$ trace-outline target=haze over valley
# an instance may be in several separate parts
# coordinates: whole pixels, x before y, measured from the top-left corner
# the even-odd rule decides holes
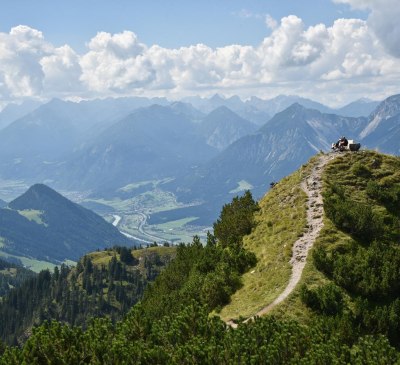
[[[210,98],[193,97],[180,102],[165,99],[129,98],[73,102],[54,99],[5,124],[0,131],[0,150],[2,157],[0,164],[0,198],[9,202],[33,184],[43,183],[61,192],[71,199],[96,212],[112,223],[116,216],[120,217],[117,227],[126,234],[136,238],[136,243],[169,242],[189,241],[194,233],[204,238],[221,207],[234,196],[250,189],[257,199],[264,194],[271,182],[279,180],[307,161],[316,152],[329,150],[330,144],[343,134],[360,142],[368,148],[376,148],[386,153],[399,154],[396,132],[400,129],[398,121],[400,99],[397,95],[386,99],[381,103],[362,100],[336,110],[300,97],[282,96],[269,100],[254,98],[243,101],[238,97],[226,98],[216,95]],[[253,115],[263,116],[264,122],[254,120]],[[7,108],[0,115],[8,116]]]
[[[120,1],[2,1],[0,14],[0,365],[41,364],[339,364],[400,365],[400,8],[397,0],[320,0],[300,2],[286,0]]]

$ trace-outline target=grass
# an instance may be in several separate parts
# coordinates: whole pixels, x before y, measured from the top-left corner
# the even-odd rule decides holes
[[[143,258],[153,253],[156,253],[162,256],[165,255],[173,255],[176,251],[176,247],[170,247],[159,246],[155,247],[152,247],[134,250],[133,248],[131,251],[132,255],[138,259]],[[107,265],[115,255],[119,261],[119,255],[116,251],[112,250],[106,250],[102,251],[97,251],[89,253],[87,256],[91,258],[93,264],[99,266],[103,265]]]
[[[143,186],[149,185],[151,184],[153,188],[154,188],[161,184],[164,184],[173,180],[175,180],[172,178],[164,178],[166,179],[156,180],[150,180],[137,182],[125,185],[125,186],[117,190],[125,192],[129,192]]]
[[[176,251],[176,247],[172,246],[170,247],[159,246],[155,247],[151,247],[132,251],[132,255],[137,258],[144,257],[151,254],[152,253],[156,253],[162,256],[165,255],[175,255]]]
[[[15,277],[17,273],[17,268],[5,268],[7,269],[0,270],[0,274],[10,276]]]
[[[378,183],[383,185],[388,182],[400,184],[400,159],[397,157],[379,154],[371,151],[363,151],[358,153],[349,153],[343,154],[330,162],[326,167],[323,174],[323,190],[325,192],[330,183],[335,183],[345,188],[345,192],[355,200],[361,202],[365,202],[369,201],[365,191],[367,179],[359,174],[360,171],[359,166],[364,166],[371,173],[370,177]],[[310,250],[306,266],[299,284],[288,299],[272,310],[270,314],[283,318],[293,318],[303,323],[307,323],[312,319],[315,314],[308,307],[304,305],[300,298],[300,288],[304,284],[310,287],[315,287],[320,286],[330,281],[323,273],[316,269],[312,257],[312,253],[314,248],[321,246],[325,247],[328,253],[338,249],[338,247],[345,247],[354,244],[354,240],[348,235],[340,230],[326,217],[324,217],[324,225],[316,241],[312,250]],[[352,298],[345,292],[345,300],[351,308]],[[374,209],[381,209],[375,206]]]
[[[5,258],[10,257],[15,258],[21,261],[23,266],[37,273],[43,270],[50,269],[48,270],[53,271],[56,265],[52,263],[46,261],[42,261],[22,256],[13,255],[2,251],[0,249],[0,257],[4,257]]]
[[[182,206],[181,204],[177,203],[176,198],[172,193],[164,191],[160,189],[154,189],[156,190],[148,191],[128,199],[115,198],[110,200],[104,199],[86,199],[87,202],[95,202],[112,207],[116,212],[125,213],[131,213],[140,210],[141,212],[152,213],[178,208]]]
[[[147,180],[149,181],[144,181],[128,184],[118,190],[118,191],[129,192],[143,186],[151,184],[154,186],[157,182],[157,180]]]
[[[118,254],[114,251],[97,251],[90,253],[86,255],[91,258],[93,264],[97,266],[108,265],[108,264],[114,255],[116,255],[119,260],[119,254]]]
[[[206,238],[206,232],[197,226],[190,226],[190,222],[194,221],[197,217],[189,217],[155,225],[144,225],[144,231],[150,235],[156,236],[168,241],[181,242],[191,242],[193,236],[198,235],[204,242]],[[143,218],[140,214],[132,214],[123,215],[123,219],[118,227],[122,231],[143,239],[150,241],[154,240],[143,234],[137,230]]]
[[[188,217],[186,218],[180,219],[178,220],[170,221],[166,223],[155,225],[153,225],[159,229],[166,230],[171,230],[178,229],[187,224],[197,219],[199,217]]]
[[[197,219],[197,217],[188,217],[185,218],[156,225],[151,225],[146,227],[146,232],[151,234],[153,233],[158,236],[161,236],[167,240],[172,241],[184,242],[188,242],[192,241],[193,236],[198,235],[204,242],[206,238],[206,232],[199,231],[197,226],[191,230],[187,225],[191,222]]]
[[[34,210],[28,209],[30,210],[18,210],[18,213],[26,218],[31,221],[34,221],[35,223],[47,226],[47,225],[44,221],[43,223],[42,216],[43,212],[38,210]]]
[[[68,259],[65,259],[63,263],[64,264],[68,266],[75,266],[76,264],[76,262]]]
[[[291,274],[291,267],[289,263],[292,253],[292,247],[295,241],[303,234],[306,224],[306,195],[300,186],[303,177],[308,174],[315,159],[312,159],[309,164],[304,166],[296,172],[282,180],[266,194],[259,204],[261,209],[256,217],[257,225],[251,234],[243,239],[246,248],[255,253],[258,261],[256,266],[241,277],[243,285],[231,298],[231,302],[221,310],[220,316],[225,320],[241,316],[247,317],[251,316],[274,300],[285,289]]]
[[[331,244],[333,249],[333,245],[339,245],[352,239],[345,234],[337,230],[336,228],[329,219],[325,218],[324,221],[324,225],[312,249],[309,251],[306,265],[301,278],[297,286],[289,297],[278,306],[273,309],[270,314],[283,319],[294,319],[306,325],[314,317],[314,312],[307,307],[301,300],[300,295],[300,288],[304,285],[311,287],[321,286],[331,281],[322,273],[316,269],[312,257],[314,247],[321,245]]]
[[[134,270],[138,269],[141,271],[145,272],[144,263],[144,258],[155,253],[161,256],[166,256],[175,257],[176,253],[176,247],[172,246],[173,247],[156,246],[158,247],[152,247],[141,249],[135,250],[131,250],[133,256],[140,260],[139,265],[129,269]],[[87,254],[91,259],[93,264],[97,266],[107,266],[111,260],[115,256],[118,260],[120,259],[119,255],[116,251],[110,250],[109,251],[105,250],[106,251],[98,251]]]

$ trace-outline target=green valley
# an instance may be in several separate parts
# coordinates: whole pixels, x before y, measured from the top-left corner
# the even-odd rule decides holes
[[[204,246],[196,236],[191,243],[173,248],[155,246],[152,250],[176,250],[176,256],[144,291],[141,301],[130,309],[126,317],[116,322],[108,315],[94,320],[84,328],[66,325],[59,322],[47,322],[35,329],[22,348],[5,347],[0,364],[17,364],[31,361],[78,363],[83,362],[109,364],[229,364],[233,363],[254,364],[397,364],[400,360],[400,300],[399,296],[400,268],[399,242],[400,234],[400,158],[369,151],[361,151],[356,153],[318,154],[296,172],[278,182],[258,204],[248,192],[223,207]],[[106,252],[91,253],[80,261],[74,272],[88,272],[87,265],[112,265],[113,255]],[[77,275],[73,281],[83,288],[95,290],[94,282]],[[132,252],[134,261],[140,250]]]

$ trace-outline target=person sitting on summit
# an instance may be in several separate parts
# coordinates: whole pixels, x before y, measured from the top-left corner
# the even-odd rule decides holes
[[[337,142],[332,145],[332,149],[337,150],[343,151],[348,144],[348,139],[347,141],[346,137],[342,136]]]
[[[342,136],[339,141],[339,147],[344,147],[348,146],[348,141],[345,136]]]

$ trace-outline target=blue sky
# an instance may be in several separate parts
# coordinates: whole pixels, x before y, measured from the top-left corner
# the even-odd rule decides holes
[[[98,0],[70,0],[66,1],[48,0],[7,0],[0,3],[0,31],[7,32],[16,25],[24,24],[42,31],[45,35],[47,40],[58,46],[67,43],[80,52],[84,51],[85,43],[99,31],[114,33],[131,30],[137,34],[141,41],[147,44],[158,44],[164,47],[179,47],[199,43],[204,43],[212,47],[234,44],[258,45],[268,32],[265,25],[265,15],[269,15],[276,19],[292,14],[299,16],[308,26],[319,23],[332,24],[335,19],[342,17],[350,17],[365,18],[367,13],[363,11],[353,10],[347,4],[335,4],[329,0],[292,0],[288,1],[268,0],[239,1],[235,0],[205,0],[201,1],[175,0],[170,1],[162,0],[141,1],[125,0],[110,1]]]
[[[400,92],[400,8],[397,0],[231,0],[177,1],[155,0],[144,1],[64,0],[1,0],[0,5],[0,105],[29,98],[45,100],[54,97],[76,100],[103,97],[114,97],[134,95],[149,96],[166,96],[172,100],[191,95],[209,96],[218,93],[228,96],[271,98],[280,94],[294,94],[311,98],[332,106],[344,104],[361,97],[379,99]]]

